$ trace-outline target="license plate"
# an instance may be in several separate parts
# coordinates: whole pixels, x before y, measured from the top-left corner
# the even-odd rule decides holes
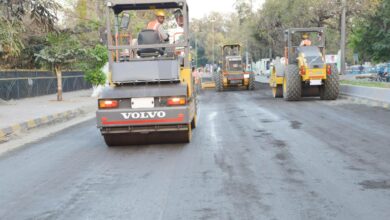
[[[310,80],[310,84],[311,86],[315,86],[322,85],[322,80]]]
[[[132,98],[131,101],[131,108],[135,109],[148,108],[154,108],[155,106],[154,102],[154,98]]]
[[[242,80],[230,80],[230,84],[241,84],[242,82]]]

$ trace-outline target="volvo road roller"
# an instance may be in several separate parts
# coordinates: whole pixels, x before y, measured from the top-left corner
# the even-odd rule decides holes
[[[185,0],[113,0],[107,2],[106,14],[109,57],[110,85],[104,89],[98,99],[97,124],[108,146],[115,146],[139,144],[180,143],[191,142],[192,130],[196,127],[197,105],[196,93],[194,91],[194,80],[192,76],[190,67],[189,22],[188,6]],[[158,21],[158,16],[163,16],[167,19],[172,18],[172,22],[177,22],[177,32],[164,39],[163,34],[168,36],[169,31],[165,30]],[[132,36],[133,41],[123,44],[118,38],[122,29],[136,31]],[[178,14],[183,18],[180,24],[173,16]],[[123,19],[128,17],[129,26],[123,24]],[[139,25],[143,18],[144,22],[143,28]],[[156,20],[151,21],[145,18],[154,19],[156,15]],[[121,54],[127,54],[124,60]]]

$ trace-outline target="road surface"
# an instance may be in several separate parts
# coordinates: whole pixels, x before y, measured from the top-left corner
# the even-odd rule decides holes
[[[388,220],[390,215],[390,110],[354,104],[347,100],[323,101],[313,98],[298,102],[288,102],[272,99],[270,89],[264,86],[253,91],[238,91],[218,93],[204,90],[200,98],[200,111],[198,127],[194,132],[192,144],[137,146],[107,148],[95,125],[93,120],[83,123],[4,155],[0,156],[0,219],[176,219],[298,219],[336,219],[349,220],[365,219]]]

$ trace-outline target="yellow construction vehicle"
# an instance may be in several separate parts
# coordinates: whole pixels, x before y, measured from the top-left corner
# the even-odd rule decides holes
[[[296,101],[301,99],[301,97],[318,96],[323,100],[336,100],[339,94],[339,76],[338,71],[334,64],[327,64],[325,61],[325,43],[324,28],[292,28],[284,31],[285,43],[285,49],[283,58],[274,61],[270,79],[270,85],[272,89],[273,96],[276,98],[283,98],[288,101]]]
[[[238,44],[229,44],[222,47],[222,58],[223,56],[222,64],[222,68],[220,68],[214,72],[213,77],[215,83],[215,87],[217,91],[222,91],[228,88],[233,87],[244,87],[249,90],[254,90],[254,75],[250,68],[250,63],[247,58],[245,63],[243,62],[243,58],[241,54],[241,46]]]
[[[108,44],[108,49],[113,55],[109,57],[110,87],[105,87],[98,98],[98,109],[96,113],[97,125],[107,145],[112,146],[139,144],[178,143],[191,141],[192,131],[197,125],[197,98],[194,86],[194,79],[191,73],[191,63],[189,39],[189,9],[185,0],[133,0],[129,1],[117,0],[112,0],[107,3],[106,11]],[[157,30],[145,28],[138,33],[136,44],[130,42],[131,37],[121,36],[119,32],[120,27],[119,22],[127,14],[142,15],[137,13],[146,11],[153,14],[162,9],[168,11],[181,10],[183,14],[183,31],[176,33],[183,36],[184,42],[168,42],[162,38]],[[125,29],[130,22],[125,22]],[[115,35],[115,40],[111,37]]]

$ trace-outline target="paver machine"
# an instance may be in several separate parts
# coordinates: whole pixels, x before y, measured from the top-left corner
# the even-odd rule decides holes
[[[97,121],[97,126],[100,130],[108,146],[116,146],[138,144],[170,143],[187,142],[191,140],[192,131],[196,126],[197,107],[196,94],[194,90],[194,80],[191,73],[190,64],[189,25],[188,6],[185,0],[115,0],[107,2],[107,8],[106,12],[108,45],[109,55],[110,85],[103,90],[98,100]],[[119,29],[122,18],[127,14],[131,15],[129,24],[133,16],[147,17],[148,14],[153,16],[154,11],[164,9],[168,14],[180,9],[184,18],[183,32],[177,33],[182,35],[181,41],[166,42],[162,40],[157,30],[146,29],[142,30],[134,36],[138,41],[124,44],[115,41],[112,36],[118,36]],[[130,51],[134,56],[121,57],[124,51]],[[148,20],[145,20],[145,27],[147,27]]]
[[[223,91],[229,88],[236,87],[244,87],[249,90],[253,90],[255,86],[254,81],[255,81],[254,74],[248,67],[250,62],[243,62],[243,58],[241,52],[241,46],[238,44],[229,44],[222,47],[222,66],[219,70],[214,73],[213,77],[215,84],[216,91]]]
[[[314,96],[319,96],[323,100],[336,100],[339,94],[339,74],[335,64],[327,64],[325,61],[325,39],[324,28],[319,27],[317,28],[293,28],[285,30],[284,35],[285,44],[284,57],[281,59],[275,59],[271,73],[270,84],[274,98],[283,98],[288,101],[295,101],[299,100],[303,97]],[[309,44],[305,43],[309,40]]]

